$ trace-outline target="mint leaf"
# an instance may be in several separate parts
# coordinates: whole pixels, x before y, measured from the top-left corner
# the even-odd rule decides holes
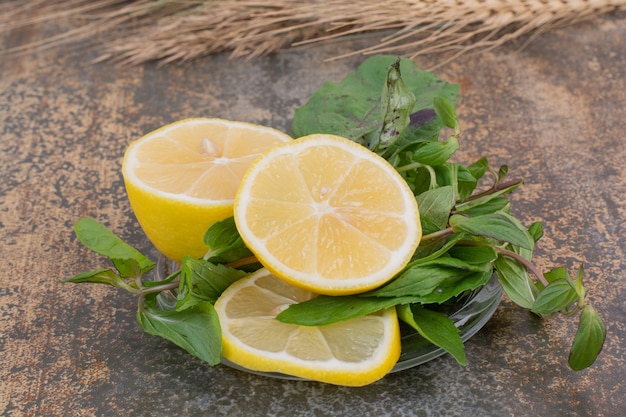
[[[498,177],[498,181],[502,180],[507,174],[508,172],[508,167],[507,165],[503,165],[499,168],[497,176]]]
[[[459,164],[454,164],[456,168],[456,202],[464,201],[471,195],[477,186],[479,177],[475,177],[473,172],[469,169]]]
[[[489,165],[488,161],[486,157],[483,157],[466,167],[474,179],[478,180],[481,179],[484,175],[489,169]]]
[[[535,300],[537,289],[526,268],[515,260],[505,256],[498,256],[494,264],[497,272],[499,281],[506,293],[512,301],[520,306],[529,310],[533,308]]]
[[[429,108],[425,108],[410,114],[409,119],[409,125],[407,128],[417,129],[421,128],[436,119],[437,115],[434,109]],[[436,138],[439,132],[439,129],[433,131],[431,137]]]
[[[492,275],[492,271],[476,271],[467,273],[457,280],[446,280],[436,288],[436,290],[426,295],[421,297],[420,304],[440,304],[465,293],[479,288],[485,285],[490,279]]]
[[[479,236],[483,236],[495,239],[502,242],[508,242],[519,247],[532,250],[534,246],[534,241],[526,229],[520,223],[517,219],[503,212],[499,212],[475,217],[467,217],[460,215],[452,215],[449,222],[454,232],[459,233],[464,232]]]
[[[277,315],[276,319],[282,322],[287,323],[308,326],[317,326],[326,325],[341,321],[345,321],[350,319],[367,315],[399,304],[415,302],[416,297],[399,297],[377,298],[361,297],[356,295],[348,296],[331,296],[321,295],[309,300],[295,304],[291,304],[289,307]]]
[[[414,297],[414,302],[424,304],[440,304],[467,291],[474,290],[486,284],[491,277],[491,272],[473,271],[465,271],[457,269],[451,269],[427,267],[423,272],[432,274],[427,277],[419,276],[423,274],[415,273],[418,268],[414,269],[412,274],[404,275],[404,279],[400,281],[393,281],[389,288],[383,287],[378,291],[371,293],[364,294],[364,296],[409,297]]]
[[[454,258],[473,266],[477,266],[481,271],[491,271],[493,268],[492,264],[496,259],[498,255],[493,247],[485,245],[475,246],[465,246],[462,244],[452,247],[447,254]]]
[[[541,222],[534,222],[528,229],[528,231],[531,236],[535,242],[539,241],[543,235],[543,226]]]
[[[533,305],[531,311],[537,314],[550,314],[558,312],[566,308],[576,302],[579,298],[576,292],[569,283],[567,278],[561,278],[551,281],[550,284],[539,292]]]
[[[456,268],[449,268],[434,264],[422,264],[404,271],[401,275],[379,289],[366,293],[366,295],[380,297],[395,297],[412,296],[423,297],[435,291],[448,281],[456,282],[468,275],[467,271]]]
[[[469,198],[476,188],[478,182],[489,168],[486,158],[482,158],[467,167],[459,164],[448,162],[435,169],[438,174],[438,182],[446,177],[445,185],[454,185],[455,193],[455,201],[462,202]],[[444,185],[440,181],[438,185]]]
[[[438,187],[447,186],[452,186],[453,188],[456,202],[464,201],[474,190],[478,181],[469,169],[459,164],[447,162],[445,164],[434,166],[433,169],[436,174],[436,183]]]
[[[439,118],[443,121],[444,125],[452,129],[458,129],[458,122],[456,113],[454,108],[448,100],[443,97],[436,97],[433,99],[434,109]]]
[[[409,123],[396,143],[394,147],[396,154],[400,152],[413,152],[418,144],[425,142],[435,142],[439,140],[440,131],[443,125],[442,121],[438,118],[436,112],[431,108],[424,108],[409,115]]]
[[[369,148],[377,153],[382,154],[395,143],[410,122],[410,115],[416,100],[414,95],[407,89],[401,76],[399,57],[390,67],[388,71],[381,99],[382,127],[379,137],[375,139],[374,143],[369,142]]]
[[[580,317],[579,326],[572,345],[569,357],[569,364],[572,369],[576,371],[584,369],[592,365],[601,351],[603,347],[606,335],[605,325],[594,308],[587,304],[583,310]]]
[[[310,97],[305,105],[295,110],[292,126],[292,132],[295,138],[314,133],[329,133],[345,137],[363,144],[367,143],[366,135],[382,128],[383,115],[381,105],[381,93],[387,77],[389,67],[397,60],[396,56],[377,55],[367,59],[353,72],[338,83],[326,83]],[[441,81],[434,74],[420,70],[411,59],[401,58],[399,66],[406,89],[414,95],[416,99],[410,114],[432,107],[434,97],[443,97],[454,104],[458,99],[459,86]],[[434,130],[439,131],[442,122],[438,119],[427,124],[438,123],[438,128],[425,130],[430,141]],[[423,130],[419,129],[411,134],[421,135]]]
[[[445,314],[429,310],[418,305],[416,304],[397,306],[398,317],[415,329],[419,334],[430,342],[451,354],[460,365],[466,366],[466,357],[463,343],[458,330],[455,326],[453,321]]]
[[[220,364],[221,357],[221,330],[217,314],[210,302],[201,302],[188,309],[181,311],[170,310],[166,311],[158,310],[150,303],[146,303],[137,313],[136,318],[142,330],[149,334],[167,339],[191,354],[212,365]]]
[[[64,283],[68,282],[75,283],[93,283],[110,285],[119,288],[129,289],[129,287],[124,279],[119,276],[111,269],[98,269],[92,271],[81,273],[60,281]]]
[[[454,205],[454,194],[451,186],[446,186],[422,192],[416,198],[418,204],[422,226],[422,230],[423,234],[432,233],[443,229],[447,227],[448,219],[451,210]]]
[[[474,289],[486,283],[490,278],[492,269],[490,262],[483,265],[473,264],[447,256],[443,256],[425,263],[419,263],[412,267],[404,270],[400,275],[389,283],[375,290],[362,294],[362,296],[373,297],[400,297],[413,296],[423,303],[440,303],[467,290]]]
[[[447,236],[420,242],[420,244],[414,254],[410,263],[405,268],[405,270],[414,266],[428,262],[429,262],[443,255],[459,241],[463,239],[466,235],[462,234],[454,234]]]
[[[207,302],[214,304],[219,297],[226,288],[236,281],[248,275],[246,272],[221,265],[185,256],[182,261],[178,295],[176,305],[176,310],[181,311],[189,308],[203,302]]]
[[[99,254],[107,257],[111,260],[122,277],[136,277],[149,271],[155,266],[152,262],[137,250],[126,243],[103,225],[94,219],[87,217],[78,220],[75,224],[75,233],[83,245],[95,252]]]
[[[457,137],[452,137],[445,141],[423,142],[414,153],[412,159],[416,162],[426,165],[437,166],[445,163],[459,147],[459,143]]]
[[[483,215],[490,214],[497,212],[509,212],[510,206],[510,200],[505,197],[495,197],[495,198],[483,200],[473,205],[465,205],[459,208],[458,204],[455,210],[456,213],[462,213],[471,217],[475,217]]]
[[[499,197],[504,194],[508,194],[520,186],[522,183],[521,181],[517,181],[498,189],[495,189],[488,193],[479,197],[460,203],[455,207],[455,213],[461,213],[468,212],[468,210],[472,209],[490,202],[491,200]]]
[[[214,263],[226,263],[235,261],[244,258],[253,256],[252,252],[246,247],[238,232],[234,220],[232,216],[215,223],[209,227],[204,236],[204,242],[210,249],[203,258]]]

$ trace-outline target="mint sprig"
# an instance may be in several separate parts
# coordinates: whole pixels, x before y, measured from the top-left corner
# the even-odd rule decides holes
[[[94,218],[83,218],[76,221],[75,232],[81,243],[93,251],[108,258],[115,267],[109,269],[103,268],[78,274],[72,277],[62,280],[62,282],[103,284],[123,289],[138,296],[138,304],[136,319],[143,331],[149,334],[167,339],[190,353],[211,365],[219,364],[221,360],[221,330],[218,317],[213,307],[215,300],[233,282],[247,275],[247,272],[239,270],[217,263],[186,257],[182,260],[181,268],[163,279],[156,281],[143,279],[145,275],[153,269],[155,264],[137,250],[126,243]],[[204,239],[215,247],[208,255],[213,260],[219,257],[232,258],[234,254],[247,255],[250,253],[240,247],[237,234],[233,237],[232,233],[223,233],[229,230],[231,224],[227,221],[216,224]],[[176,300],[173,307],[164,302],[159,302],[161,297],[173,294]]]
[[[587,300],[582,267],[573,278],[564,267],[556,267],[544,273],[533,261],[533,252],[543,233],[540,221],[524,226],[523,222],[511,215],[508,195],[522,185],[521,179],[508,179],[508,166],[491,167],[486,157],[466,166],[451,160],[460,145],[461,130],[454,106],[458,99],[458,86],[447,83],[418,68],[410,60],[388,56],[373,56],[338,84],[327,83],[303,106],[296,110],[292,128],[295,137],[316,133],[329,133],[347,137],[382,155],[403,176],[418,201],[423,235],[419,246],[407,266],[384,286],[366,293],[348,296],[320,296],[299,304],[292,305],[278,315],[277,320],[303,325],[324,325],[395,307],[401,319],[429,342],[446,350],[463,366],[466,362],[462,341],[452,320],[437,308],[485,285],[495,273],[502,287],[512,302],[540,317],[578,317],[578,327],[569,355],[569,365],[574,371],[592,366],[602,349],[606,331],[600,316]],[[149,259],[125,243],[94,219],[86,218],[76,222],[76,234],[84,245],[109,259],[114,266],[78,274],[62,282],[107,284],[138,295],[137,321],[145,332],[167,339],[212,365],[219,363],[221,354],[221,332],[213,304],[228,286],[262,266],[243,243],[232,217],[215,224],[205,234],[205,243],[211,248],[202,259],[184,258],[179,269],[158,282],[142,278],[155,266]],[[167,294],[174,302],[162,302]]]
[[[385,157],[401,174],[412,189],[418,202],[424,234],[412,262],[389,283],[371,293],[360,296],[404,297],[422,297],[416,303],[399,303],[402,318],[431,342],[446,350],[460,361],[457,349],[460,338],[437,338],[439,332],[448,333],[443,326],[431,328],[432,335],[416,324],[406,311],[416,311],[431,304],[443,303],[467,290],[477,288],[487,282],[492,273],[496,273],[504,290],[512,301],[535,314],[546,316],[561,312],[565,316],[580,316],[577,333],[571,348],[569,363],[572,369],[579,370],[591,365],[601,351],[605,337],[605,329],[599,316],[585,298],[587,290],[582,284],[582,268],[573,280],[563,268],[556,268],[544,274],[532,261],[534,246],[543,233],[540,222],[527,227],[510,214],[510,201],[506,196],[523,184],[519,179],[507,180],[508,166],[493,169],[484,157],[467,167],[451,161],[451,157],[458,148],[461,131],[454,107],[458,89],[440,80],[432,85],[426,76],[414,76],[420,70],[409,60],[388,56],[377,56],[367,60],[352,74],[336,85],[328,83],[312,96],[307,104],[296,111],[293,131],[296,137],[314,133],[328,132],[336,127],[336,120],[344,120],[344,135],[360,142],[361,126],[350,124],[361,117],[352,106],[341,107],[344,92],[358,90],[363,103],[375,103],[367,112],[369,126],[384,126],[388,124],[382,115],[398,114],[394,145],[372,149]],[[290,322],[316,324],[304,316],[320,308],[330,308],[328,300],[318,301],[314,299],[304,303],[306,307],[292,305],[277,318]],[[416,97],[409,119],[422,120],[430,105],[436,116],[421,126],[404,125],[407,99],[410,93]],[[493,182],[480,192],[476,188],[490,176]],[[452,131],[444,141],[438,139],[447,129]],[[388,88],[390,85],[409,86],[408,90]],[[384,129],[371,129],[369,134],[382,134]],[[385,143],[381,135],[381,140],[370,139],[368,143]],[[334,314],[335,320],[344,320],[346,315]],[[388,69],[386,76],[380,73],[384,64]],[[476,252],[475,248],[486,248],[489,252]],[[425,126],[438,126],[436,133]],[[291,309],[298,309],[299,314],[290,314]],[[382,87],[382,100],[376,101]],[[398,109],[388,108],[396,102]],[[344,304],[340,296],[335,303]],[[397,98],[387,97],[395,92]],[[372,115],[379,115],[374,121]]]

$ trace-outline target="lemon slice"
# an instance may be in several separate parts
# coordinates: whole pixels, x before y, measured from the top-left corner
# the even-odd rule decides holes
[[[386,375],[394,366],[400,355],[400,335],[398,319],[394,308],[366,316],[324,326],[302,326],[283,323],[275,319],[276,315],[292,304],[313,298],[313,293],[290,285],[272,275],[267,269],[261,269],[253,274],[234,283],[220,296],[215,305],[222,329],[222,356],[231,362],[250,370],[266,372],[276,372],[337,385],[360,386],[372,383]]]
[[[235,198],[234,211],[236,225],[245,243],[263,264],[278,277],[292,284],[316,293],[334,295],[357,293],[377,287],[388,281],[405,266],[418,246],[422,234],[417,203],[407,183],[386,160],[362,146],[345,138],[323,134],[315,134],[272,147],[254,162],[246,173]]]
[[[247,123],[216,119],[197,118],[182,120],[165,126],[144,136],[131,144],[126,151],[123,162],[122,172],[131,206],[143,230],[158,250],[168,258],[179,262],[183,255],[198,257],[204,256],[208,248],[203,244],[203,237],[210,224],[233,215],[233,201],[243,175],[250,164],[261,153],[276,144],[292,140],[288,135],[270,128]]]

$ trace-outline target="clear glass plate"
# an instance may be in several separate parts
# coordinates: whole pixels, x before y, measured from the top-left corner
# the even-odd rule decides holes
[[[458,329],[463,342],[467,341],[483,327],[491,317],[500,303],[503,292],[495,273],[486,285],[461,297],[455,304],[442,305],[440,308],[445,310]],[[401,354],[399,360],[390,372],[396,372],[415,367],[432,360],[446,353],[444,350],[432,344],[420,336],[414,329],[401,323]],[[302,378],[278,373],[253,371],[233,363],[223,358],[221,364],[249,373],[269,377],[292,380],[303,380]],[[164,279],[175,266],[170,264],[163,258],[157,263],[155,280]],[[159,300],[163,308],[172,308],[176,298],[163,295]]]

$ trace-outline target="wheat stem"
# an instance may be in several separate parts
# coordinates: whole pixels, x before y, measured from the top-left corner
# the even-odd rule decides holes
[[[164,63],[189,60],[214,53],[227,52],[234,58],[252,58],[294,46],[308,45],[367,34],[379,35],[367,38],[370,44],[342,55],[330,57],[336,59],[357,54],[393,53],[413,57],[435,53],[451,53],[450,59],[469,53],[484,51],[525,36],[525,43],[553,28],[575,23],[602,14],[626,9],[626,0],[362,0],[353,4],[342,0],[256,0],[240,0],[236,2],[225,0],[34,0],[27,2],[9,0],[0,5],[0,33],[9,34],[17,30],[59,19],[70,20],[70,28],[56,35],[3,49],[0,53],[5,55],[28,52],[94,38],[94,33],[105,39],[102,45],[100,59],[112,59],[132,65],[154,60]]]

